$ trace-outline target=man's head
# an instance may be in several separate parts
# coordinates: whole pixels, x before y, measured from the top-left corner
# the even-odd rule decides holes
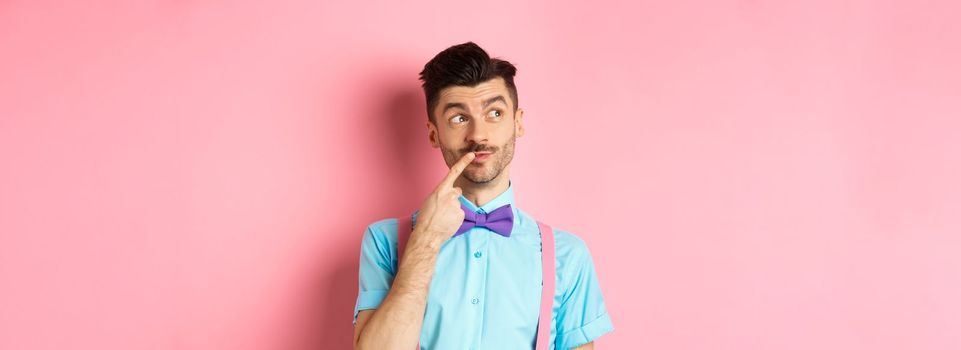
[[[475,183],[487,183],[499,177],[509,165],[513,157],[515,140],[525,133],[522,124],[523,110],[517,107],[518,98],[513,79],[517,69],[509,62],[491,57],[473,41],[448,48],[437,55],[426,64],[420,75],[427,103],[429,140],[433,148],[440,148],[446,163],[449,167],[467,152],[477,152],[477,158],[463,171],[463,177]]]

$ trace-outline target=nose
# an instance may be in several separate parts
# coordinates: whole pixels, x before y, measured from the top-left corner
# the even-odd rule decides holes
[[[482,120],[476,120],[478,121],[469,124],[469,128],[466,136],[466,140],[469,144],[471,142],[479,144],[487,143],[489,138],[489,134],[492,127],[488,125]]]

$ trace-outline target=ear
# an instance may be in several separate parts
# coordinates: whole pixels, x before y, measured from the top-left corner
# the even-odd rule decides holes
[[[523,126],[523,121],[524,109],[518,108],[515,112],[515,129],[516,137],[520,137],[524,135],[525,130]]]
[[[440,143],[439,138],[438,131],[435,125],[430,121],[426,122],[426,126],[428,130],[428,140],[432,148],[438,148]]]

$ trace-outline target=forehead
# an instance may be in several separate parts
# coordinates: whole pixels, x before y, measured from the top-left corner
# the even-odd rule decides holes
[[[437,108],[442,110],[447,103],[461,103],[470,108],[480,107],[483,102],[488,99],[499,95],[504,97],[505,101],[510,108],[512,103],[509,92],[502,77],[496,77],[472,87],[460,86],[453,86],[442,89],[439,94]]]

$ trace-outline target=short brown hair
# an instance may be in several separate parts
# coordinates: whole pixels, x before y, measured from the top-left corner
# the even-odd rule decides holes
[[[490,57],[483,49],[473,42],[467,42],[459,45],[452,46],[440,52],[426,64],[420,74],[420,78],[426,99],[428,119],[432,122],[436,123],[433,111],[438,102],[440,91],[450,86],[463,86],[472,87],[500,76],[504,81],[514,105],[514,109],[518,109],[518,100],[514,77],[516,73],[516,67],[508,61]]]

